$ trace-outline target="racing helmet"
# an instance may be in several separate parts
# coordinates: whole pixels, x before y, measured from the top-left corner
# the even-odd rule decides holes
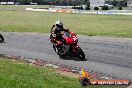
[[[56,27],[59,28],[63,28],[63,23],[59,20],[55,22]]]

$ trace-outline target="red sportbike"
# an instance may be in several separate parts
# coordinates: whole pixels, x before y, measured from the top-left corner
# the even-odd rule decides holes
[[[62,40],[60,41],[58,41],[54,39],[54,40],[57,42],[53,43],[53,47],[56,53],[60,56],[67,56],[65,55],[70,56],[77,57],[84,61],[85,59],[85,55],[81,48],[79,47],[78,43],[78,39],[75,33],[71,32],[65,32],[60,36],[62,36]],[[53,36],[55,36],[54,34]]]

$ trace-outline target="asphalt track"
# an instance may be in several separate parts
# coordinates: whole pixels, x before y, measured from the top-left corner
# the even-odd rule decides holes
[[[46,60],[46,61],[58,63],[68,65],[70,66],[83,67],[89,70],[95,71],[101,73],[107,74],[111,76],[117,77],[119,79],[128,79],[132,80],[132,39],[130,38],[120,38],[100,37],[93,37],[78,35],[79,39],[79,44],[80,46],[84,51],[85,52],[87,61],[81,61],[77,58],[70,57],[60,58],[59,57],[54,51],[52,48],[52,45],[49,40],[49,34],[35,33],[28,33],[8,32],[1,32],[5,39],[5,42],[0,44],[0,53],[3,54],[10,55],[21,56],[29,58],[36,58]]]

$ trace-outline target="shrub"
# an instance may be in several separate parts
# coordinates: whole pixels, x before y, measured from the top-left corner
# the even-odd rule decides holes
[[[84,10],[83,9],[83,7],[72,7],[72,9]]]
[[[108,6],[104,6],[103,5],[102,10],[108,10]]]
[[[118,10],[122,10],[122,6],[118,6]]]
[[[99,7],[94,7],[94,10],[99,10]]]
[[[91,10],[90,7],[86,7],[86,10]]]

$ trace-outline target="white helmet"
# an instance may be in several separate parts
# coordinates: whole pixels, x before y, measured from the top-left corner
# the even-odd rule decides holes
[[[63,28],[63,23],[59,20],[55,22],[55,24],[57,27],[61,27],[62,26]]]

